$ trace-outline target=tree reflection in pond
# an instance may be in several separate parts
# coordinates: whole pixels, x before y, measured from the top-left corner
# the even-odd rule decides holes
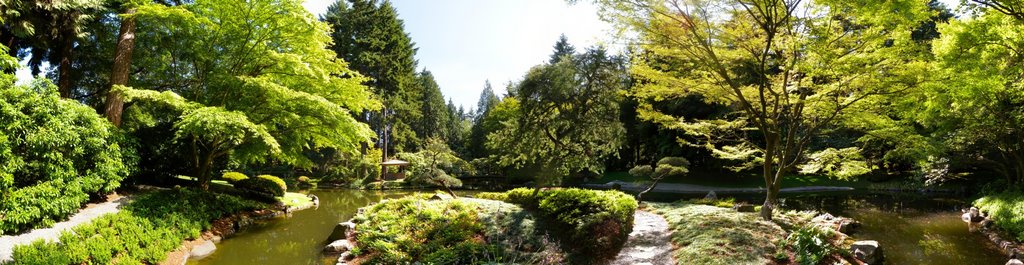
[[[408,191],[372,191],[350,190],[313,190],[308,192],[319,197],[321,204],[318,208],[313,208],[293,213],[291,217],[274,219],[266,222],[262,222],[250,227],[217,245],[217,250],[210,257],[197,261],[189,261],[188,264],[237,264],[242,265],[265,264],[333,264],[337,262],[332,258],[321,255],[323,246],[327,244],[326,239],[337,223],[350,219],[359,208],[383,199],[401,197],[414,192]]]

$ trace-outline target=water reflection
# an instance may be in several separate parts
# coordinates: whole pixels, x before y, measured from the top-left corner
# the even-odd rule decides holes
[[[308,193],[320,197],[321,207],[296,212],[287,218],[277,218],[271,221],[256,224],[217,245],[217,249],[213,255],[198,261],[189,261],[188,264],[242,264],[246,265],[261,264],[335,264],[334,259],[323,257],[321,253],[327,237],[337,223],[350,219],[359,208],[386,198],[397,198],[413,193],[409,191],[370,191],[348,190],[313,190]]]
[[[887,264],[924,264],[951,265],[974,264],[1004,264],[1006,259],[996,246],[979,233],[971,232],[967,224],[960,220],[960,209],[969,205],[967,201],[955,198],[927,196],[914,194],[862,194],[841,193],[831,194],[794,195],[787,198],[785,208],[793,209],[825,211],[833,214],[854,218],[862,223],[861,228],[852,237],[859,239],[877,240],[883,247]]]

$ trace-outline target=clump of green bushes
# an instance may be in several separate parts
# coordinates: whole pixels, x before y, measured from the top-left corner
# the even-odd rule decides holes
[[[536,212],[555,234],[561,237],[563,248],[570,253],[570,259],[580,262],[586,262],[590,259],[605,259],[614,257],[625,242],[632,229],[634,213],[638,205],[633,197],[618,191],[603,191],[573,188],[563,189],[536,190],[525,188],[518,188],[501,193],[480,193],[477,198],[496,200],[517,204]]]
[[[814,265],[819,264],[824,260],[836,254],[839,250],[832,242],[832,238],[835,237],[835,233],[832,229],[823,228],[813,225],[806,225],[790,233],[779,249],[790,248],[795,255],[795,263],[803,265]]]
[[[988,214],[989,218],[993,220],[995,225],[1008,232],[1019,240],[1024,240],[1024,193],[1017,191],[1006,191],[1008,192],[997,193],[982,197],[974,201],[974,205],[984,212]]]
[[[116,214],[109,214],[61,233],[59,242],[47,242],[40,240],[27,245],[15,246],[12,264],[131,264],[156,264],[163,260],[168,252],[176,248],[186,239],[197,238],[203,230],[211,228],[211,221],[221,217],[243,211],[267,208],[267,204],[251,201],[228,195],[210,193],[191,189],[175,189],[140,195]]]
[[[112,192],[128,174],[137,158],[131,148],[125,148],[129,143],[113,126],[91,108],[75,101],[61,99],[52,84],[44,80],[37,80],[29,87],[4,85],[0,87],[0,234],[17,232],[36,227],[49,226],[73,213],[92,196]]]
[[[279,197],[284,195],[286,191],[276,182],[270,179],[259,176],[261,177],[245,179],[239,181],[234,184],[235,188],[252,193],[256,193],[257,197]],[[268,199],[272,198],[265,198]]]
[[[369,207],[352,220],[357,223],[356,241],[359,246],[352,250],[353,254],[365,258],[364,262],[371,264],[404,264],[416,262],[427,264],[476,264],[514,261],[530,263],[552,255],[542,254],[545,245],[542,235],[535,227],[533,217],[517,206],[508,203],[473,199],[428,200],[429,195],[413,195],[397,199],[384,201]]]
[[[236,172],[227,172],[223,174],[221,178],[225,180],[230,183],[235,183],[249,178],[249,177],[242,173]]]
[[[287,190],[287,186],[286,182],[282,179],[276,176],[270,175],[261,175],[257,176],[258,179],[262,179],[273,182],[275,184],[280,187],[280,188],[282,192],[286,192]]]

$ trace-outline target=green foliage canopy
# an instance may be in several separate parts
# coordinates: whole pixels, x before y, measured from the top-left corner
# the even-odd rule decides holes
[[[622,1],[598,0],[605,18],[613,21],[623,29],[638,33],[637,47],[643,51],[633,58],[630,71],[639,81],[630,94],[641,99],[638,115],[643,119],[657,122],[666,128],[679,129],[699,140],[686,143],[708,148],[717,158],[741,161],[740,170],[761,166],[768,192],[761,215],[770,220],[782,176],[790,169],[803,162],[810,142],[852,113],[873,113],[879,105],[871,103],[889,96],[902,94],[919,83],[926,72],[922,64],[908,63],[906,59],[914,44],[910,34],[930,13],[921,1],[892,1],[872,4],[844,1],[818,1],[810,2],[785,0],[763,1]],[[709,102],[730,106],[733,112],[708,119],[695,119],[670,115],[653,108],[651,102],[680,98],[698,94]]]
[[[136,54],[143,58],[153,56],[165,59],[137,62],[142,67],[156,70],[136,75],[135,88],[166,91],[125,91],[126,100],[136,102],[126,114],[126,127],[135,129],[155,126],[162,123],[174,123],[174,141],[195,142],[193,166],[199,175],[207,175],[211,169],[205,160],[228,156],[231,163],[255,163],[271,159],[303,168],[312,167],[307,151],[328,148],[352,153],[363,143],[369,142],[374,135],[367,125],[356,120],[352,114],[379,109],[381,105],[363,83],[369,79],[353,71],[328,48],[331,42],[328,25],[318,21],[302,7],[301,1],[237,1],[206,0],[172,7],[155,4],[141,5],[137,12],[139,27],[150,32],[161,32],[163,36],[141,35]]]

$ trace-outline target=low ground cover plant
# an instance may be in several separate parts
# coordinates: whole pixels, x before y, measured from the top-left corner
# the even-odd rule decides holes
[[[174,189],[140,195],[127,205],[118,213],[106,215],[62,233],[59,237],[61,242],[36,241],[30,244],[15,247],[13,255],[14,261],[10,264],[108,264],[112,263],[125,264],[156,264],[163,260],[168,252],[178,247],[183,240],[197,238],[203,230],[210,229],[212,220],[239,212],[267,208],[268,204],[252,201],[229,195],[211,193],[190,189]]]
[[[1024,193],[1020,192],[1009,191],[1007,192],[991,194],[980,198],[974,201],[974,205],[984,212],[988,214],[989,218],[993,220],[995,225],[1011,234],[1019,240],[1024,240]]]
[[[570,253],[569,259],[573,261],[586,262],[595,259],[599,260],[614,257],[625,242],[632,229],[634,212],[638,205],[633,197],[618,191],[603,191],[571,188],[565,189],[553,189],[537,191],[526,188],[519,188],[501,193],[482,193],[477,195],[478,198],[497,200],[517,204],[535,212],[562,242],[563,249]]]
[[[398,199],[383,201],[367,208],[365,212],[354,217],[358,231],[355,238],[359,246],[352,251],[367,264],[396,264],[418,262],[429,264],[475,264],[496,262],[501,263],[543,263],[547,260],[559,258],[557,253],[550,253],[543,235],[537,228],[534,217],[515,205],[501,202],[473,199],[428,200],[429,195],[413,195]]]

